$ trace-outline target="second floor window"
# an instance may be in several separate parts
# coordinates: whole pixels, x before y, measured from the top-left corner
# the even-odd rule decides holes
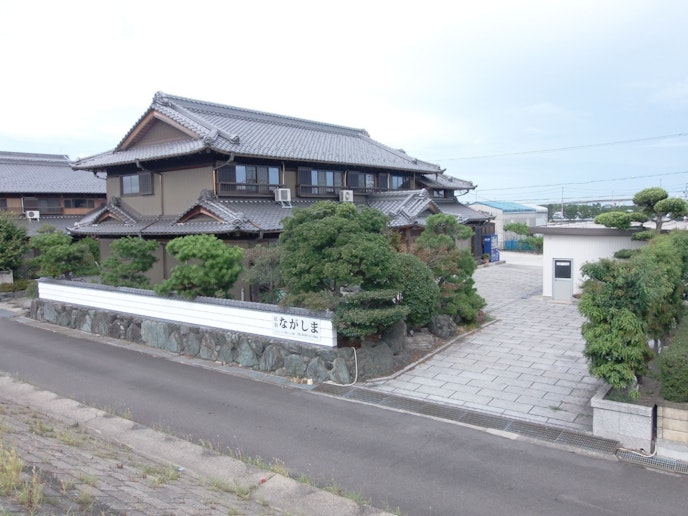
[[[76,198],[72,199],[66,198],[68,199],[64,199],[64,208],[94,208],[95,204],[94,199],[84,199]]]
[[[123,196],[128,195],[149,195],[153,193],[152,173],[147,172],[121,176],[121,191]]]
[[[270,194],[272,189],[279,187],[279,168],[272,166],[250,165],[227,165],[217,169],[217,176],[218,186],[217,191],[219,195],[225,195],[233,193],[245,193]]]
[[[390,175],[390,189],[394,190],[401,189],[408,189],[409,185],[409,178],[405,176]]]
[[[376,178],[375,174],[359,172],[349,172],[348,177],[348,187],[353,190],[363,192],[372,192],[376,190]],[[382,183],[386,183],[386,176],[385,179],[380,181]],[[386,190],[386,184],[384,188]]]
[[[342,171],[323,170],[301,167],[299,170],[299,175],[300,193],[307,195],[320,195],[327,196],[336,195],[339,191],[343,189],[343,181],[344,175]]]

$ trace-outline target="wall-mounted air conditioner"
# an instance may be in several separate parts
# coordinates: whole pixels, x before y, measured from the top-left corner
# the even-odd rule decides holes
[[[351,190],[341,190],[339,193],[340,202],[353,202],[354,200],[354,192]]]
[[[27,219],[32,220],[40,220],[40,212],[36,210],[29,210],[25,212]]]
[[[275,201],[280,202],[290,202],[291,200],[291,193],[290,189],[286,188],[279,188],[274,190],[275,196]]]

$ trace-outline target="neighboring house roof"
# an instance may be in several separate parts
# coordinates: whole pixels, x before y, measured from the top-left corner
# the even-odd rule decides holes
[[[136,163],[140,161],[191,155],[203,150],[209,150],[228,155],[353,166],[372,167],[411,172],[442,174],[442,169],[437,165],[421,161],[408,155],[403,151],[386,146],[372,139],[365,130],[312,121],[185,98],[157,92],[151,105],[114,150],[79,160],[72,165],[77,170],[97,170],[112,166]],[[147,128],[161,120],[180,130],[178,138],[162,143],[144,145],[141,141]]]
[[[107,205],[91,212],[70,228],[70,232],[79,235],[109,236],[138,235],[160,236],[167,235],[173,237],[191,234],[276,233],[282,230],[281,220],[292,215],[294,208],[306,208],[319,200],[296,200],[291,202],[291,206],[284,207],[271,200],[243,200],[219,198],[204,190],[195,203],[179,216],[142,216],[121,200],[115,199]],[[389,226],[397,229],[409,227],[424,226],[428,215],[443,212],[463,215],[461,222],[489,220],[490,218],[458,203],[442,203],[442,211],[425,190],[383,192],[369,195],[364,205],[379,210],[391,218]]]
[[[473,223],[482,223],[490,221],[494,219],[494,215],[482,211],[476,210],[455,200],[434,200],[443,213],[451,214],[457,216],[459,222],[464,224]]]
[[[504,202],[496,201],[479,201],[481,202],[472,203],[468,206],[479,205],[486,206],[492,208],[502,211],[504,213],[529,212],[536,212],[536,208],[530,206],[519,204],[514,202],[502,201]]]
[[[546,206],[536,205],[538,204],[524,203],[526,204],[522,204],[527,207],[532,208],[538,213],[545,213],[547,214],[549,212],[547,207]]]
[[[42,227],[46,225],[55,227],[58,232],[69,233],[69,229],[83,217],[79,215],[65,215],[61,216],[49,216],[41,217],[40,220],[33,220],[23,217],[17,217],[15,223],[19,226],[25,229],[28,237],[32,237],[38,234],[38,230]]]
[[[96,176],[90,172],[71,169],[69,157],[62,155],[4,152],[0,152],[0,194],[93,194],[106,195],[106,183],[104,178]]]

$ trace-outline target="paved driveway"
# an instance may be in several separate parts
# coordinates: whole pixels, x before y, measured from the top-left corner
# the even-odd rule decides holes
[[[542,297],[542,272],[541,257],[523,256],[513,253],[503,253],[506,263],[492,265],[477,270],[474,275],[478,291],[487,301],[487,313],[495,321],[482,329],[460,339],[415,367],[392,378],[369,383],[374,389],[414,398],[419,398],[470,409],[577,431],[592,433],[592,411],[588,402],[602,382],[589,376],[586,361],[582,354],[584,342],[579,331],[583,320],[577,310],[577,305],[555,302]]]

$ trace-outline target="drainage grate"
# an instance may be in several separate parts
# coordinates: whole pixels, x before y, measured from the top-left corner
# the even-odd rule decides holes
[[[344,397],[348,399],[369,403],[376,404],[380,404],[387,396],[387,394],[375,391],[371,391],[360,389],[354,389],[347,393]]]
[[[353,389],[350,387],[329,383],[322,383],[313,389],[314,391],[332,395],[337,396],[344,396]]]
[[[504,429],[507,431],[530,437],[553,442],[559,437],[562,431],[560,430],[532,423],[520,421],[513,421]]]
[[[498,429],[505,430],[508,425],[511,421],[501,417],[487,414],[483,414],[476,412],[468,412],[461,420],[462,423],[469,424],[473,426],[477,426],[487,428]]]
[[[435,404],[424,403],[420,410],[418,412],[422,414],[440,418],[452,420],[460,422],[466,416],[467,412],[462,409]]]
[[[627,450],[619,449],[616,454],[617,458],[626,462],[632,463],[666,471],[682,473],[688,474],[688,463],[672,459],[661,457],[647,457],[635,452]]]
[[[615,441],[587,435],[564,431],[563,430],[555,442],[569,445],[593,451],[601,452],[610,454],[614,454],[620,445],[618,441]]]
[[[379,404],[383,406],[403,410],[414,413],[420,413],[426,405],[426,401],[412,398],[406,398],[390,395]]]
[[[612,455],[619,449],[619,442],[558,429],[530,422],[516,420],[495,415],[482,413],[418,399],[409,398],[363,388],[325,383],[315,387],[312,391],[348,399],[435,417],[480,427],[501,430],[554,443],[558,443]]]

